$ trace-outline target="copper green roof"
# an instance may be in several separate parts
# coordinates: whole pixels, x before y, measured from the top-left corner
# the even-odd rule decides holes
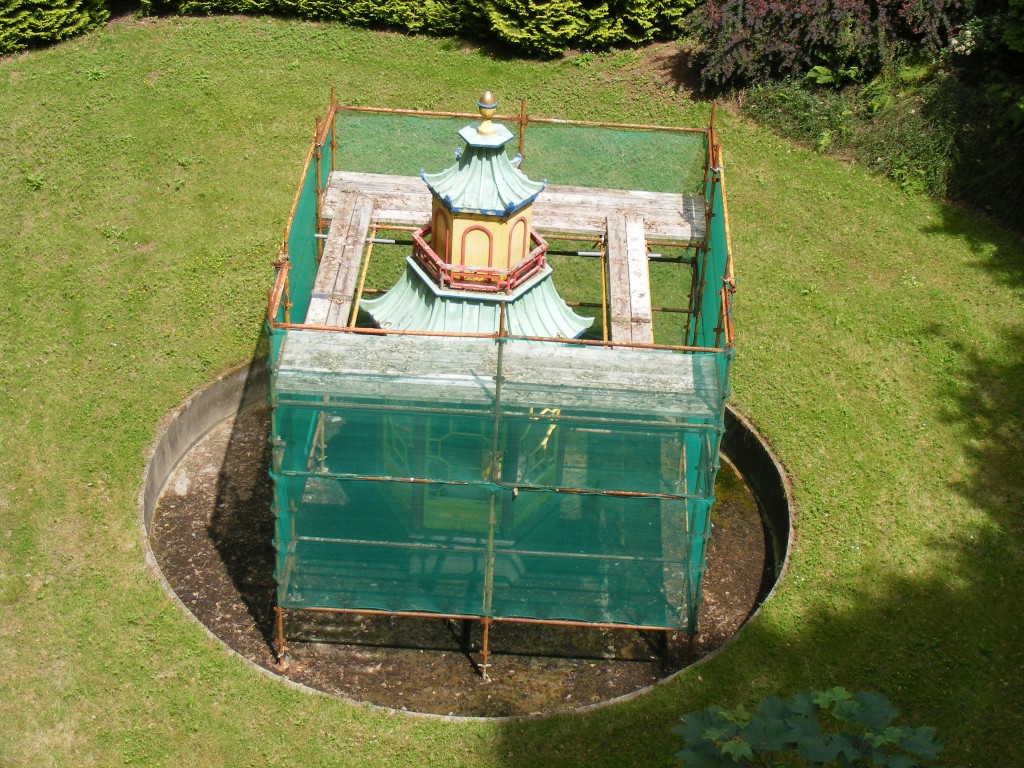
[[[528,178],[506,154],[504,146],[513,134],[504,126],[496,125],[494,134],[482,135],[472,125],[464,128],[458,133],[466,142],[466,147],[455,164],[445,170],[431,174],[421,171],[421,177],[433,194],[453,213],[472,213],[505,217],[514,213],[532,201],[546,187],[546,181],[537,182]]]
[[[576,338],[592,325],[593,319],[576,315],[562,300],[553,284],[550,267],[510,294],[488,294],[439,289],[412,258],[408,258],[405,274],[391,290],[376,299],[362,301],[360,306],[369,313],[379,327],[390,330],[410,330],[455,333],[496,333],[499,329],[500,305],[505,302],[507,332],[514,336]]]

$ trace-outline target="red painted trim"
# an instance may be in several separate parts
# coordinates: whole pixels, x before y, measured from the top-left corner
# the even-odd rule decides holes
[[[529,232],[525,216],[520,216],[513,221],[509,229],[508,248],[507,268],[510,268],[524,258],[530,243]],[[516,236],[516,229],[521,226],[523,227],[523,247],[521,252],[516,254],[512,254],[512,246]]]

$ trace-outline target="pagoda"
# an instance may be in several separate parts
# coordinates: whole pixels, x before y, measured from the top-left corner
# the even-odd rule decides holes
[[[457,151],[454,165],[436,173],[419,173],[432,196],[431,222],[413,232],[413,250],[399,283],[382,296],[361,304],[379,327],[389,330],[493,334],[501,328],[510,335],[550,338],[576,338],[587,330],[594,320],[576,315],[557,294],[546,259],[547,243],[532,227],[532,204],[548,182],[531,180],[520,168],[522,156],[509,157],[504,146],[514,137],[506,127],[492,121],[498,105],[493,93],[486,91],[477,102],[482,120],[457,132],[466,146]]]

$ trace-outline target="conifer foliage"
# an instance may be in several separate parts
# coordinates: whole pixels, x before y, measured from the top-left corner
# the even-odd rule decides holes
[[[554,56],[569,48],[602,49],[617,45],[634,45],[647,42],[662,34],[672,34],[679,18],[695,5],[694,0],[608,0],[602,3],[591,0],[488,0],[484,6],[490,27],[499,39],[514,48],[533,55]]]
[[[339,21],[359,26],[396,29],[412,33],[439,35],[463,34],[504,44],[516,52],[539,57],[553,57],[570,48],[596,50],[640,44],[659,37],[671,37],[676,34],[679,19],[697,4],[697,0],[142,0],[143,13],[211,14],[216,13],[268,13],[312,19]]]
[[[96,27],[110,18],[102,0],[7,0],[0,5],[0,56],[28,48],[59,41]]]

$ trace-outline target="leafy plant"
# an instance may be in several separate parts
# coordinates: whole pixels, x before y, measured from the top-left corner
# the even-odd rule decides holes
[[[785,80],[777,83],[768,83],[752,88],[746,93],[743,106],[745,112],[765,124],[773,127],[786,135],[819,148],[843,146],[851,134],[851,122],[854,112],[845,94],[829,90],[818,92],[804,86],[801,81]]]
[[[869,115],[875,114],[892,103],[891,86],[888,80],[883,77],[879,77],[867,84],[861,91],[861,97],[865,108]]]
[[[24,172],[23,177],[26,183],[31,190],[36,191],[40,190],[44,186],[45,178],[45,174],[38,172]]]
[[[824,65],[818,65],[810,69],[805,76],[805,80],[812,82],[820,86],[825,85],[839,86],[846,82],[857,82],[860,77],[861,71],[859,67],[855,65],[845,68],[838,68],[834,70]]]
[[[723,766],[755,766],[796,768],[800,766],[886,766],[890,768],[922,768],[935,765],[942,743],[936,739],[934,728],[892,725],[898,712],[884,695],[871,692],[851,693],[840,686],[826,691],[798,693],[784,701],[774,696],[766,698],[750,713],[741,705],[730,711],[715,706],[685,715],[673,732],[685,738],[686,747],[675,755],[689,768],[719,768]]]

